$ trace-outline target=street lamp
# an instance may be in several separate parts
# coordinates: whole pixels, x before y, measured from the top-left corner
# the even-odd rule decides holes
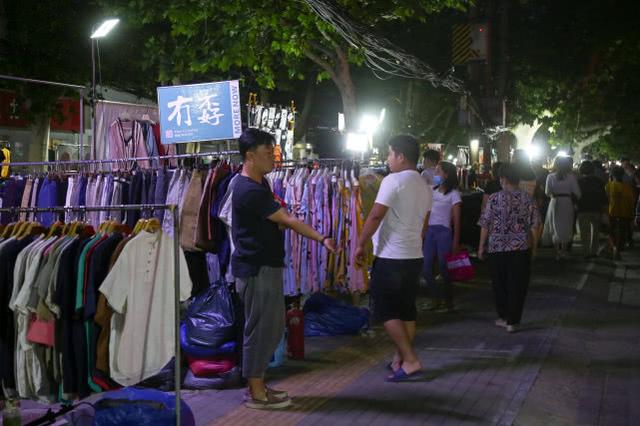
[[[91,107],[92,105],[92,131],[93,147],[96,143],[96,131],[95,114],[96,92],[96,69],[95,52],[98,39],[103,38],[108,35],[119,22],[119,19],[107,19],[96,29],[94,29],[90,37],[91,43],[92,76]],[[82,154],[84,141],[81,141],[80,148],[80,156],[82,160]]]

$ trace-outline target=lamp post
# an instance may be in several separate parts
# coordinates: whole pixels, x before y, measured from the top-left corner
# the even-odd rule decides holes
[[[103,38],[108,35],[119,22],[119,19],[107,19],[98,28],[93,31],[90,37],[91,41],[92,78],[91,102],[92,112],[92,146],[95,147],[96,141],[96,126],[95,115],[96,93],[96,69],[95,52],[98,39]],[[83,143],[85,141],[81,141],[80,148],[80,156],[82,159]]]

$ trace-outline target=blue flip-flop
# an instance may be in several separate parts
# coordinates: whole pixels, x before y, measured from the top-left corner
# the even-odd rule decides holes
[[[401,366],[392,376],[386,378],[385,381],[390,382],[398,383],[399,382],[409,382],[418,379],[422,378],[424,374],[423,370],[419,370],[408,375]]]

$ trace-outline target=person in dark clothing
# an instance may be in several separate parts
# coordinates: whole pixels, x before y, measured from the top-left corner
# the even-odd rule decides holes
[[[493,194],[498,192],[502,190],[500,184],[500,180],[499,173],[500,175],[500,170],[503,164],[502,162],[495,162],[492,167],[492,179],[485,185],[483,198],[482,203],[481,210],[483,212],[489,197]]]
[[[519,188],[519,172],[515,164],[506,164],[500,169],[502,191],[492,194],[478,223],[481,228],[481,233],[477,258],[484,260],[486,251],[490,269],[498,319],[494,322],[498,326],[505,327],[509,333],[516,331],[521,321],[523,309],[529,284],[532,251],[535,252],[535,231],[539,225],[540,219],[538,211],[531,197]]]
[[[604,212],[607,205],[607,197],[604,184],[601,179],[594,175],[595,168],[591,161],[584,161],[581,165],[579,169],[581,176],[578,181],[582,196],[578,201],[578,213],[577,220],[585,258],[595,257],[597,254],[601,220],[601,217]]]
[[[285,324],[285,306],[283,290],[284,248],[284,228],[289,228],[300,235],[318,242],[331,252],[335,252],[335,241],[330,237],[322,235],[305,223],[290,215],[275,198],[265,177],[274,168],[274,137],[268,133],[255,129],[246,129],[239,139],[239,150],[243,160],[242,173],[238,176],[232,199],[232,237],[235,249],[231,257],[232,268],[236,281],[236,289],[244,311],[244,335],[242,365],[242,374],[248,381],[249,388],[245,396],[245,404],[248,408],[259,409],[285,408],[292,403],[287,393],[266,387],[264,377],[269,362],[284,332]]]

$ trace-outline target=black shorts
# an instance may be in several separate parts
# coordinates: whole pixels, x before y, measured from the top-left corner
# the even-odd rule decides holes
[[[423,259],[407,259],[399,260],[395,259],[375,258],[371,272],[370,293],[373,303],[374,316],[375,320],[384,322],[395,319],[406,321],[415,321],[417,317],[416,301],[419,285],[419,279],[423,264]]]

